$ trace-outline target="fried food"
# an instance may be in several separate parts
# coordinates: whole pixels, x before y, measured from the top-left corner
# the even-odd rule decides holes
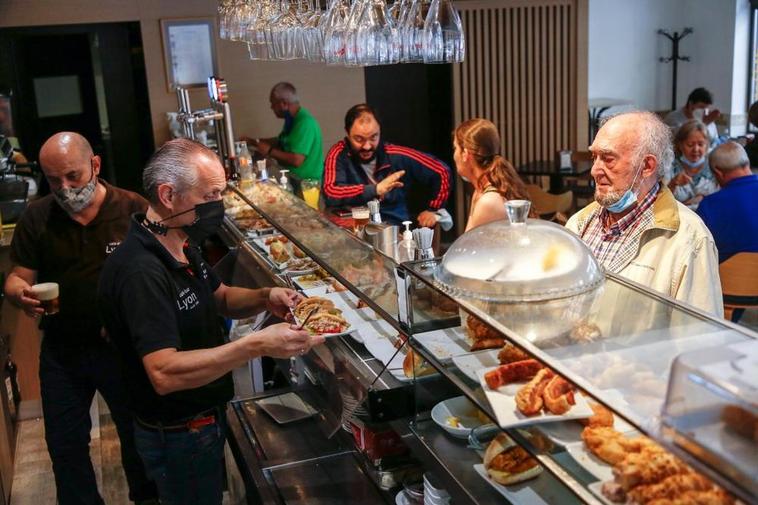
[[[492,329],[479,319],[471,314],[466,319],[466,327],[468,339],[472,346],[471,351],[479,350],[502,347],[504,343],[502,336],[496,331]]]
[[[264,244],[268,246],[269,246],[276,242],[279,242],[283,244],[289,242],[288,238],[284,236],[280,235],[272,237],[271,237],[264,240]]]
[[[758,416],[741,407],[734,405],[728,405],[723,408],[721,415],[721,419],[725,422],[726,426],[738,434],[754,441],[758,442]]]
[[[587,427],[581,432],[581,437],[590,452],[603,461],[612,465],[619,463],[627,456],[628,452],[624,444],[623,435],[614,429],[606,427]]]
[[[305,253],[299,248],[298,247],[293,245],[293,254],[295,258],[299,258],[300,259],[305,258],[307,257]]]
[[[477,340],[471,345],[470,351],[472,352],[489,349],[494,349],[502,346],[505,342],[503,338],[494,338]]]
[[[544,405],[546,410],[555,415],[561,415],[569,411],[574,404],[575,406],[574,389],[572,385],[562,377],[556,375],[548,382],[544,389],[543,394]]]
[[[594,414],[590,417],[586,419],[580,420],[581,423],[592,428],[601,427],[613,427],[614,423],[614,417],[612,412],[600,404],[592,402],[587,402]]]
[[[532,379],[540,370],[544,368],[541,363],[533,359],[528,359],[501,366],[485,374],[485,380],[489,388],[495,390],[501,387],[516,382],[520,382]]]
[[[680,495],[672,498],[665,498],[648,501],[646,505],[732,505],[736,502],[733,497],[724,491],[718,488],[714,488],[706,491],[686,491]]]
[[[520,389],[515,396],[515,401],[517,408],[523,415],[530,416],[537,415],[541,410],[544,403],[543,396],[543,392],[554,375],[551,369],[543,368],[535,375],[533,379]]]
[[[499,483],[505,485],[515,484],[538,476],[541,472],[542,468],[537,461],[505,434],[501,432],[491,441],[486,450],[483,460],[484,466],[490,478]]]
[[[653,500],[666,499],[670,500],[687,491],[707,491],[713,488],[712,482],[703,476],[695,473],[687,473],[685,474],[675,474],[647,485],[640,485],[632,489],[627,491],[626,496],[634,502],[639,503],[647,503]]]
[[[277,263],[284,263],[290,259],[290,255],[283,243],[278,241],[275,241],[270,244],[269,249],[270,255],[273,260]]]
[[[616,481],[627,491],[637,486],[657,483],[670,476],[689,472],[689,467],[673,455],[663,450],[656,450],[644,449],[640,452],[634,452],[627,454],[625,458],[614,466],[613,472]]]
[[[497,358],[501,365],[504,365],[518,361],[530,359],[530,356],[525,352],[510,343],[505,343],[504,345],[498,354]]]

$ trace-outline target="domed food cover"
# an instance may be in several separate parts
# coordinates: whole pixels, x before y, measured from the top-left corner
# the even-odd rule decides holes
[[[527,219],[530,202],[523,200],[513,200],[505,203],[509,220],[498,221],[477,227],[458,238],[449,249],[435,272],[435,280],[446,290],[452,294],[497,302],[528,302],[545,301],[578,295],[594,289],[601,285],[604,279],[603,271],[584,242],[561,226],[544,220]]]

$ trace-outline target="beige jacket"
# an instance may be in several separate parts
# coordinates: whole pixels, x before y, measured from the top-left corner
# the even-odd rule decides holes
[[[642,233],[637,253],[618,273],[624,277],[719,317],[723,317],[723,300],[719,276],[717,251],[712,235],[699,217],[684,205],[676,201],[669,189],[664,186],[653,205],[654,222]],[[593,213],[599,209],[599,204],[594,202],[571,217],[566,225],[568,229],[581,236]]]

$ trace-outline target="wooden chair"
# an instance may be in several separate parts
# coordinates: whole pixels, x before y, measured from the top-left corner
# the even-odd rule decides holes
[[[724,318],[731,321],[734,310],[740,308],[758,308],[758,253],[750,253],[746,252],[736,254],[720,264],[719,269],[724,301],[725,312]]]
[[[542,219],[546,218],[564,225],[567,220],[567,214],[573,203],[573,193],[569,191],[556,195],[546,192],[539,186],[532,184],[527,184],[526,188],[535,211]]]

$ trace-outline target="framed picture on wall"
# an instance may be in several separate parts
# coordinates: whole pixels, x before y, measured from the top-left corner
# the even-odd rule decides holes
[[[182,18],[178,19],[160,19],[164,58],[167,80],[167,87],[172,93],[178,85],[186,88],[197,87],[206,87],[208,77],[217,74],[217,66],[215,40],[215,20],[211,18]]]

